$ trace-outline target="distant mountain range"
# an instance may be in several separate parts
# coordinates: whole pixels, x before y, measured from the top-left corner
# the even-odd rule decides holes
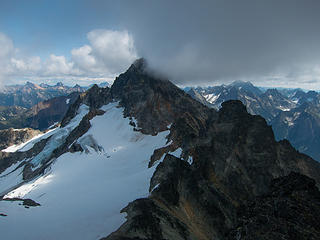
[[[267,120],[268,124],[272,125],[276,140],[288,139],[295,148],[301,152],[309,155],[320,162],[320,94],[315,91],[310,91],[306,92],[300,89],[263,89],[255,86],[249,82],[236,81],[228,85],[223,85],[203,88],[199,87],[195,88],[186,88],[187,92],[195,99],[212,108],[220,109],[223,102],[229,100],[240,100],[246,106],[249,113],[262,116]]]
[[[60,82],[53,86],[49,85],[43,83],[39,85],[29,82],[24,85],[13,85],[4,87],[0,92],[0,106],[17,106],[26,108],[30,108],[42,101],[48,100],[55,97],[68,95],[73,92],[81,92],[85,91],[88,87],[82,87],[78,85],[71,87],[64,85]]]
[[[44,130],[53,124],[61,121],[68,108],[77,98],[80,93],[85,91],[93,85],[87,87],[83,87],[78,84],[72,87],[67,86],[60,82],[53,86],[43,83],[38,85],[30,82],[28,82],[24,85],[15,85],[7,86],[0,90],[0,129],[17,128],[31,128]],[[110,83],[104,82],[98,85],[100,87],[108,87]]]

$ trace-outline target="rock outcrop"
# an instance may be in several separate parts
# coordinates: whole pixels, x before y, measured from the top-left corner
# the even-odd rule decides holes
[[[315,185],[315,181],[303,175],[292,172],[287,176],[274,179],[271,183],[270,190],[267,194],[258,197],[247,205],[239,208],[237,213],[238,223],[237,227],[229,233],[227,239],[231,240],[242,239],[246,240],[253,239],[285,239],[289,240],[294,239],[306,239],[314,240],[319,239],[320,233],[320,229],[319,225],[320,219],[320,210],[319,206],[320,200],[320,193],[318,189]]]
[[[290,171],[300,172],[313,177],[319,186],[319,164],[308,157],[297,152],[287,141],[281,142],[275,142],[271,127],[267,125],[264,119],[258,116],[253,116],[247,113],[244,106],[238,101],[230,101],[223,104],[217,119],[207,124],[207,131],[202,131],[194,145],[190,142],[186,151],[193,153],[193,161],[191,165],[182,159],[168,154],[159,165],[151,181],[149,198],[136,200],[122,210],[128,213],[127,221],[119,230],[112,234],[107,239],[243,239],[231,237],[240,235],[235,228],[242,224],[242,219],[239,215],[239,209],[249,208],[254,200],[261,202],[270,191],[274,191],[275,185],[299,186]],[[320,208],[318,195],[314,180],[309,180],[312,190],[310,196],[306,193],[304,201],[310,200],[316,209],[313,213],[306,209],[295,214],[316,214],[309,218],[313,221],[309,227],[313,231],[310,236],[316,236],[319,230],[313,220],[317,218],[317,212]],[[297,235],[306,233],[297,226],[295,230]],[[259,223],[252,223],[250,227],[257,231]],[[286,201],[281,194],[278,194],[279,200]],[[283,236],[289,237],[292,232],[285,232]],[[289,224],[289,220],[284,219],[282,224]],[[276,234],[263,239],[273,239]],[[302,176],[301,179],[310,179]],[[248,239],[260,239],[258,238],[244,238]],[[181,125],[178,129],[183,129]],[[295,202],[291,202],[293,207]],[[241,231],[246,228],[243,226]]]
[[[4,149],[12,145],[17,145],[27,141],[33,137],[41,133],[39,130],[35,130],[30,128],[21,129],[17,129],[9,128],[11,129],[1,130],[0,131],[0,150]]]
[[[289,185],[292,178],[291,172],[303,174],[315,179],[315,185],[320,186],[320,165],[309,157],[296,151],[288,141],[275,141],[272,129],[262,117],[250,115],[241,101],[233,100],[225,102],[218,113],[201,105],[182,101],[174,100],[179,92],[174,85],[170,86],[167,91],[164,89],[159,92],[167,92],[171,107],[175,108],[175,115],[170,116],[166,110],[154,112],[155,105],[151,104],[152,111],[144,108],[159,99],[156,94],[146,94],[143,86],[156,86],[157,80],[153,80],[152,75],[148,75],[149,79],[144,76],[147,72],[142,72],[133,65],[128,71],[117,79],[114,84],[113,94],[120,97],[121,103],[126,107],[128,116],[134,116],[138,121],[138,126],[146,133],[153,134],[157,129],[149,122],[158,121],[157,126],[161,126],[161,121],[167,124],[166,120],[172,121],[168,140],[172,141],[171,147],[156,150],[157,160],[164,153],[164,160],[157,167],[150,184],[150,194],[148,198],[135,200],[122,210],[128,214],[126,222],[115,232],[105,239],[228,239],[240,224],[239,207],[248,206],[258,198],[264,196],[272,191],[276,179],[284,179]],[[179,148],[183,149],[181,156],[170,155],[170,151]],[[135,82],[134,86],[139,86],[136,90],[126,86],[131,82]],[[314,195],[310,198],[315,204],[318,198]],[[144,96],[151,96],[156,98],[149,99]],[[315,190],[309,194],[317,194]],[[298,234],[302,234],[297,226]],[[162,87],[167,86],[164,81]],[[148,120],[143,119],[146,114]],[[319,211],[320,205],[316,206]],[[191,158],[191,162],[186,161]]]

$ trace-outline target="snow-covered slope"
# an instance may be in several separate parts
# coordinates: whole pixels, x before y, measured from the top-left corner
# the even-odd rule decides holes
[[[138,198],[145,197],[149,194],[149,182],[157,164],[148,169],[149,160],[155,149],[165,146],[169,131],[160,132],[155,136],[145,135],[137,131],[129,124],[130,120],[123,117],[123,108],[118,107],[118,102],[107,104],[101,108],[105,113],[90,120],[91,126],[89,130],[76,141],[86,151],[73,153],[67,152],[59,157],[46,169],[45,174],[7,193],[5,197],[31,199],[40,204],[41,206],[26,208],[22,206],[20,201],[0,201],[0,213],[7,215],[0,218],[1,238],[6,239],[98,239],[109,234],[117,229],[125,220],[125,214],[119,213],[128,203]],[[39,160],[44,158],[58,146],[90,110],[83,104],[76,116],[65,128],[57,128],[52,134],[43,152],[31,159],[26,160],[36,164],[40,164]],[[0,175],[0,192],[5,192],[9,182],[12,186],[22,181],[21,169],[14,170],[18,164],[12,166]]]

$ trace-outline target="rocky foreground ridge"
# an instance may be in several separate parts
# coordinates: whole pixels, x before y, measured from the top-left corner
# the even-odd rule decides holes
[[[277,235],[289,240],[295,234],[303,239],[316,239],[320,232],[317,222],[319,207],[318,189],[315,185],[319,186],[320,180],[319,174],[320,170],[319,164],[309,157],[296,151],[287,141],[276,142],[271,128],[262,117],[248,114],[243,104],[239,101],[229,101],[222,104],[222,109],[218,112],[207,108],[200,104],[193,101],[178,88],[166,81],[162,81],[157,79],[144,70],[143,66],[144,62],[138,62],[116,80],[110,91],[112,95],[121,92],[120,99],[128,114],[138,119],[138,127],[149,134],[161,130],[168,122],[173,121],[168,140],[174,142],[167,148],[155,150],[150,164],[165,153],[164,161],[159,164],[150,184],[150,194],[148,198],[135,200],[122,210],[128,214],[127,221],[116,231],[105,239],[242,239],[243,233],[235,230],[244,224],[242,218],[239,214],[239,210],[248,208],[247,212],[252,211],[250,204],[258,198],[267,201],[265,196],[274,190],[275,179],[281,179],[283,186],[291,184],[293,193],[299,192],[291,182],[293,171],[308,176],[316,180],[305,180],[313,183],[313,190],[307,193],[301,193],[302,197],[295,200],[288,200],[282,195],[278,193],[278,198],[291,206],[300,203],[303,198],[309,199],[316,211],[305,208],[295,212],[298,216],[307,215],[310,230],[308,235],[298,224],[290,224],[291,218],[276,219],[287,225],[291,226],[286,229],[273,229],[274,235],[260,234],[258,224],[252,223],[254,227],[245,239],[272,239]],[[178,158],[166,153],[177,147],[182,147],[182,156]],[[277,224],[270,222],[270,227]],[[277,211],[276,205],[272,210]],[[143,116],[150,121],[145,121]]]
[[[172,142],[169,146],[155,150],[150,160],[149,166],[165,155],[163,162],[159,164],[150,184],[150,194],[148,198],[135,200],[122,210],[128,214],[127,221],[116,231],[105,239],[241,239],[238,234],[233,238],[235,230],[242,223],[238,214],[239,210],[246,207],[258,198],[262,198],[271,191],[274,179],[288,176],[291,172],[295,172],[306,175],[315,179],[318,187],[320,182],[320,169],[319,164],[309,157],[296,151],[287,141],[276,142],[271,128],[262,117],[248,114],[243,104],[239,101],[229,101],[222,104],[222,109],[218,112],[208,108],[192,99],[181,90],[167,80],[158,79],[154,74],[147,71],[143,60],[139,60],[132,65],[127,72],[118,77],[111,88],[101,89],[95,86],[80,98],[78,105],[83,102],[97,109],[108,101],[118,100],[125,110],[124,115],[137,119],[136,129],[147,134],[154,134],[167,128],[168,124],[172,123],[167,142]],[[309,214],[312,235],[303,235],[302,230],[294,225],[292,230],[304,236],[317,236],[319,228],[315,227],[316,211],[301,210],[301,214]],[[73,117],[78,104],[74,104],[74,109],[70,109],[64,120],[63,124]],[[168,153],[180,147],[183,153],[179,159]],[[278,233],[289,239],[291,230]],[[315,186],[312,194],[319,194]],[[285,178],[288,184],[290,184],[291,178]],[[314,203],[318,203],[319,198],[315,197]],[[290,222],[286,219],[282,219],[286,223]],[[263,239],[273,239],[269,236]]]
[[[275,141],[273,131],[262,117],[250,115],[241,101],[226,101],[218,112],[203,105],[192,98],[169,81],[158,77],[147,69],[145,60],[141,59],[135,62],[126,72],[117,77],[111,88],[100,88],[96,85],[80,96],[69,109],[60,126],[67,126],[76,115],[81,104],[86,104],[90,109],[80,122],[51,154],[42,159],[41,166],[35,169],[31,162],[24,162],[23,178],[26,182],[43,173],[53,160],[67,152],[86,151],[75,141],[90,129],[90,119],[105,113],[99,108],[111,102],[118,101],[120,106],[124,108],[123,114],[131,120],[130,124],[144,134],[154,135],[165,130],[170,130],[166,146],[155,150],[149,161],[149,168],[162,159],[151,179],[149,197],[135,200],[121,210],[127,213],[127,221],[116,231],[103,239],[275,239],[275,235],[285,239],[314,239],[320,234],[318,223],[320,204],[319,198],[320,164],[309,157],[296,151],[288,141]],[[48,138],[36,143],[33,148],[26,152],[2,153],[0,165],[0,173],[14,162],[31,157],[39,153],[45,148]],[[181,149],[181,155],[177,157],[169,153]]]

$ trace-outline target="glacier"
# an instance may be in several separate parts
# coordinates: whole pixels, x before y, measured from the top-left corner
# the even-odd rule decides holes
[[[101,107],[105,113],[90,120],[91,126],[89,130],[76,141],[82,146],[86,145],[87,151],[72,153],[68,152],[55,159],[43,175],[7,193],[5,197],[31,198],[42,206],[26,208],[20,205],[18,201],[0,201],[0,212],[8,215],[0,218],[1,236],[5,239],[48,239],[78,239],[99,239],[115,231],[126,219],[126,213],[119,213],[128,203],[138,198],[147,197],[149,193],[149,183],[159,161],[153,167],[148,168],[149,160],[155,149],[165,146],[167,141],[168,130],[159,133],[155,136],[145,135],[136,130],[129,123],[131,119],[123,117],[123,108],[119,107],[117,101]],[[43,157],[47,157],[47,153],[62,142],[56,139],[63,140],[66,136],[81,120],[89,110],[86,106],[82,106],[75,118],[66,127],[55,129],[53,133],[49,133],[51,137],[45,150],[45,154],[40,154],[32,160],[35,164],[40,164]],[[17,169],[16,171],[7,171],[0,176],[0,186],[4,187],[1,183],[16,182],[22,181],[21,170]],[[92,147],[92,139],[99,146],[98,150]]]

